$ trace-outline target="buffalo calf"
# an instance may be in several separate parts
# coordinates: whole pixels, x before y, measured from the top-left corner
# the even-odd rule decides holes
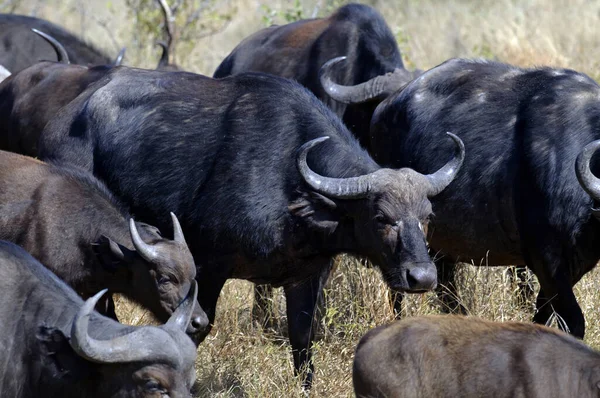
[[[407,319],[373,329],[362,338],[356,350],[353,372],[353,382],[357,397],[466,397],[599,397],[600,371],[600,354],[568,334],[540,325],[514,322],[502,323],[458,316],[427,316]]]

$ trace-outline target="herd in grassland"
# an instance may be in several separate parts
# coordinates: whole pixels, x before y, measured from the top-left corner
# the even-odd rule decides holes
[[[124,50],[112,58],[51,22],[24,16],[0,13],[0,241],[0,351],[6,359],[0,367],[0,397],[191,397],[196,349],[210,332],[223,283],[232,277],[256,283],[256,306],[269,304],[270,286],[283,286],[294,367],[308,393],[313,379],[312,343],[315,335],[317,307],[336,255],[347,252],[371,260],[393,293],[437,291],[449,312],[463,312],[454,288],[454,265],[461,260],[486,258],[489,265],[516,265],[529,268],[540,282],[533,324],[492,322],[455,315],[410,318],[370,330],[357,345],[352,376],[358,397],[594,397],[600,394],[600,355],[582,343],[586,324],[572,287],[600,261],[600,165],[595,155],[600,147],[600,86],[586,75],[572,70],[547,67],[525,69],[489,60],[451,59],[427,71],[406,71],[394,36],[377,9],[350,3],[329,16],[266,28],[243,40],[223,61],[212,78],[184,71],[168,57],[174,43],[169,39],[155,71],[121,66]],[[151,311],[165,325],[131,327],[118,323],[112,293],[122,293]],[[563,319],[571,335],[543,326],[555,312]]]

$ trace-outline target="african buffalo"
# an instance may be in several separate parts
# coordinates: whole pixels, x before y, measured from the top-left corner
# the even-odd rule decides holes
[[[104,76],[111,66],[99,66],[90,68],[79,65],[69,65],[69,57],[64,47],[53,37],[34,29],[35,33],[40,36],[50,44],[56,53],[58,63],[46,61],[40,62],[13,75],[0,84],[0,121],[0,149],[32,156],[38,156],[38,145],[39,135],[48,121],[57,114],[58,110],[75,98],[91,84]]]
[[[112,65],[120,62],[121,54],[116,61],[98,49],[84,42],[73,34],[54,24],[45,20],[27,16],[12,14],[0,14],[0,63],[14,74],[42,60],[55,60],[55,52],[45,41],[31,34],[31,29],[36,29],[50,35],[61,43],[65,48],[69,58],[72,63],[83,65]]]
[[[364,146],[363,140],[367,138],[372,113],[384,96],[369,96],[369,90],[361,92],[361,103],[355,106],[348,106],[343,94],[338,92],[338,99],[334,100],[328,87],[323,88],[319,79],[320,68],[333,57],[346,56],[346,62],[330,74],[340,85],[355,85],[367,82],[377,77],[377,85],[381,85],[384,79],[391,95],[392,87],[399,87],[412,79],[413,74],[405,69],[394,35],[379,12],[370,6],[359,4],[349,4],[337,9],[330,17],[303,20],[280,26],[276,25],[260,30],[244,40],[224,59],[215,72],[213,77],[218,78],[245,72],[262,72],[293,79],[309,89],[338,115]]]
[[[281,26],[276,25],[259,31],[244,40],[224,59],[215,72],[213,77],[218,78],[245,72],[261,72],[294,79],[310,90],[336,113],[365,148],[372,114],[377,105],[388,95],[410,80],[414,74],[406,70],[394,36],[381,14],[369,5],[349,4],[340,8],[327,18],[303,20]],[[258,305],[253,311],[271,312],[267,309],[272,294],[266,286],[256,289],[255,299]],[[347,61],[337,68],[326,68],[329,83],[322,87],[320,80],[320,70],[332,57],[341,56]],[[382,86],[386,87],[385,93],[370,94]],[[362,87],[345,89],[341,84]],[[347,105],[350,99],[354,99],[355,105]],[[340,84],[334,85],[333,80]]]
[[[188,292],[196,274],[194,262],[176,217],[171,213],[174,240],[163,239],[155,228],[143,223],[135,223],[104,185],[89,173],[75,169],[46,164],[37,160],[8,152],[0,151],[0,239],[14,242],[25,249],[67,283],[84,298],[90,297],[100,289],[107,288],[110,293],[122,293],[149,309],[162,321],[166,321]],[[208,326],[208,320],[202,309],[197,306],[188,332],[194,334]],[[110,299],[105,307],[107,315],[114,316],[114,307]]]
[[[511,322],[502,323],[460,316],[426,316],[411,318],[373,329],[363,337],[357,347],[353,367],[353,383],[357,398],[398,397],[462,397],[466,398],[491,397],[499,398],[530,397],[598,397],[600,393],[600,354],[573,337],[556,329],[534,324]]]
[[[4,359],[0,367],[0,396],[15,398],[52,397],[191,397],[190,390],[195,378],[195,345],[184,332],[192,314],[197,290],[196,283],[192,283],[188,295],[164,325],[137,327],[123,325],[92,311],[105,289],[85,302],[66,284],[21,248],[9,242],[0,242],[0,345],[4,350]]]
[[[571,288],[583,275],[594,267],[600,258],[600,225],[591,215],[592,200],[579,185],[575,173],[575,159],[585,144],[600,138],[600,87],[586,75],[571,70],[548,68],[523,69],[497,62],[453,59],[431,69],[380,104],[374,114],[371,129],[372,154],[379,163],[391,167],[410,167],[423,172],[434,170],[445,162],[441,158],[450,148],[441,139],[445,131],[453,131],[464,141],[469,154],[462,171],[450,188],[432,200],[435,217],[432,221],[431,247],[444,253],[436,263],[437,267],[451,267],[456,260],[485,260],[484,265],[526,264],[538,278],[541,287],[534,322],[545,323],[554,309],[566,321],[571,333],[581,338],[584,334],[584,317]]]
[[[164,213],[172,210],[179,216],[191,250],[198,265],[199,301],[212,323],[219,294],[227,278],[237,278],[284,287],[287,300],[288,321],[296,371],[310,362],[313,310],[332,259],[337,253],[348,252],[366,256],[379,266],[388,285],[400,291],[421,292],[436,287],[436,270],[429,257],[423,231],[431,213],[429,198],[441,192],[455,176],[464,158],[462,143],[452,134],[456,156],[437,171],[424,176],[409,169],[396,170],[379,168],[335,115],[307,90],[293,81],[265,74],[248,73],[217,80],[191,73],[148,71],[121,67],[113,69],[63,109],[46,126],[40,140],[40,157],[67,162],[91,170],[143,220],[163,228],[169,222]]]

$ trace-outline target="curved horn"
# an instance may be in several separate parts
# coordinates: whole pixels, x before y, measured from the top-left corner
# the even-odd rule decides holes
[[[154,260],[158,257],[158,253],[156,249],[152,246],[144,242],[141,238],[138,232],[137,228],[133,219],[130,219],[129,227],[132,240],[135,250],[140,254],[143,259],[150,262]]]
[[[193,279],[186,297],[175,310],[165,325],[167,327],[185,332],[193,314],[195,305],[200,305],[197,302],[197,282]]]
[[[352,104],[361,103],[376,99],[383,100],[404,86],[413,79],[412,73],[403,69],[397,68],[392,72],[371,79],[363,83],[352,86],[346,86],[335,83],[331,77],[333,66],[345,60],[346,56],[342,56],[330,60],[323,65],[319,72],[319,77],[322,87],[329,96],[335,100],[347,104]]]
[[[104,289],[85,302],[72,322],[70,345],[77,354],[88,360],[99,363],[120,363],[150,361],[165,361],[178,364],[181,360],[181,355],[178,348],[169,333],[157,327],[143,327],[135,328],[122,325],[122,327],[133,330],[132,332],[106,340],[98,340],[90,336],[88,332],[90,318],[98,301],[108,290]],[[101,320],[107,320],[99,315]]]
[[[187,246],[181,226],[176,216],[173,212],[170,212],[170,213],[172,220],[174,232],[174,241],[176,242]]]
[[[113,66],[120,66],[122,63],[124,56],[126,52],[126,47],[123,47],[119,52],[113,64]]]
[[[61,43],[51,36],[34,28],[31,30],[43,38],[52,46],[55,51],[57,56],[57,60],[59,63],[70,64],[69,58],[66,50]]]
[[[300,147],[297,159],[297,167],[304,180],[313,190],[330,197],[342,199],[356,199],[365,197],[370,191],[373,183],[372,178],[372,174],[356,177],[344,178],[337,178],[325,177],[318,174],[311,170],[307,164],[307,155],[311,148],[329,139],[329,136],[314,139],[304,144]]]
[[[576,173],[578,181],[582,187],[591,197],[595,201],[600,201],[600,179],[593,174],[590,167],[591,157],[597,152],[600,147],[600,140],[596,140],[586,145],[576,158]]]
[[[453,158],[435,173],[427,175],[426,176],[431,185],[431,186],[427,196],[432,197],[438,194],[446,188],[454,179],[463,164],[465,156],[465,149],[464,144],[460,138],[449,132],[445,133],[451,137],[455,144],[455,153]]]

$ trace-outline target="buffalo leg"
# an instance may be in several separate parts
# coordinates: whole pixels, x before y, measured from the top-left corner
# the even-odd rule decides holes
[[[438,282],[437,295],[441,305],[442,312],[451,313],[466,314],[467,312],[465,307],[460,303],[456,286],[455,276],[456,264],[452,261],[446,261],[440,259],[435,262],[438,274]]]
[[[573,282],[570,273],[565,264],[560,263],[556,265],[552,263],[552,253],[544,253],[542,258],[536,259],[529,255],[528,262],[538,278],[541,288],[536,301],[536,313],[533,319],[535,323],[545,324],[548,320],[554,311],[563,319],[571,334],[579,338],[583,338],[585,331],[585,322],[582,310],[577,302],[572,288]],[[553,268],[556,272],[550,272]]]
[[[219,296],[224,284],[229,277],[229,273],[225,272],[222,269],[221,273],[217,272],[213,272],[205,274],[201,272],[197,274],[196,279],[198,283],[198,295],[197,299],[199,304],[206,314],[210,324],[204,329],[202,331],[191,337],[197,345],[203,341],[210,332],[216,316],[216,306]]]
[[[323,265],[320,273],[302,282],[285,286],[284,288],[286,299],[289,335],[293,356],[295,372],[297,375],[304,374],[302,386],[306,389],[311,388],[314,367],[312,360],[312,350],[311,346],[314,338],[316,324],[315,319],[316,308],[328,276],[332,267],[332,263],[331,259],[327,259]]]
[[[263,329],[273,328],[274,324],[273,290],[273,288],[269,285],[255,285],[254,290],[254,302],[252,308],[252,316],[253,320],[259,323]]]

